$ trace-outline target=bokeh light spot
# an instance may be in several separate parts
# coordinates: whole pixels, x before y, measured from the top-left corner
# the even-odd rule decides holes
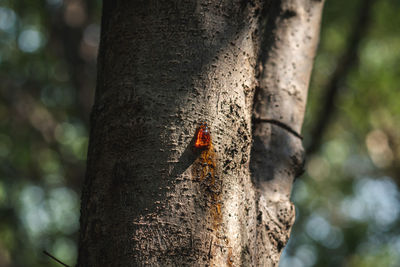
[[[2,7],[0,7],[0,30],[11,32],[9,31],[13,31],[17,18],[15,12],[12,10],[8,8]]]
[[[377,129],[372,131],[367,134],[365,142],[368,149],[369,154],[375,166],[381,168],[388,167],[392,163],[394,156],[392,151],[389,145],[389,141],[387,135],[381,130]]]
[[[32,242],[33,241],[37,240],[36,237],[43,233],[49,227],[50,221],[50,217],[44,204],[44,194],[43,189],[37,186],[29,185],[22,190],[20,195],[21,207],[20,213],[20,217],[23,223],[27,229],[28,234],[31,238]]]
[[[51,212],[53,216],[53,221],[54,225],[57,230],[66,234],[70,234],[77,230],[79,226],[78,216],[79,212],[79,201],[77,196],[75,192],[70,189],[63,187],[51,190],[49,194],[49,205]]]
[[[29,29],[21,32],[18,38],[18,46],[21,51],[29,53],[32,53],[38,50],[41,46],[43,42],[43,38],[42,34],[38,31],[33,29]]]

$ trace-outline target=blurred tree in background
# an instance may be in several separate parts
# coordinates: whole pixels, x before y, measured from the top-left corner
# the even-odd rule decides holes
[[[297,208],[297,218],[292,236],[281,260],[281,267],[332,266],[400,266],[400,197],[398,188],[400,177],[400,0],[359,0],[355,1],[327,0],[324,12],[320,48],[315,65],[304,129],[305,145],[309,150],[305,175],[294,184],[293,199]],[[69,265],[75,264],[77,253],[76,243],[79,224],[79,203],[80,189],[84,175],[88,133],[88,124],[96,77],[95,65],[99,38],[101,1],[89,0],[44,0],[38,1],[0,0],[0,235],[0,266],[60,266],[42,253],[45,249]]]

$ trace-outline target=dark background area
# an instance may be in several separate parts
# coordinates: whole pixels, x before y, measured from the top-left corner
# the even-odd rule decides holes
[[[295,182],[292,199],[296,205],[297,217],[292,236],[281,260],[281,267],[333,266],[370,267],[399,266],[400,258],[400,126],[400,1],[396,0],[328,0],[324,11],[320,45],[314,68],[303,132],[305,146],[308,150],[306,173]],[[59,0],[36,1],[0,0],[0,266],[60,266],[41,252],[46,250],[69,265],[74,265],[77,257],[76,243],[79,226],[79,210],[80,188],[84,177],[90,108],[92,104],[96,77],[96,58],[99,40],[101,1]]]

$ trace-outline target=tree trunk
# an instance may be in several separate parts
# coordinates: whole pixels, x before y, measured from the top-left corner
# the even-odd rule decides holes
[[[281,252],[287,241],[294,218],[294,209],[289,199],[292,182],[302,168],[302,148],[299,134],[303,118],[309,77],[318,38],[322,2],[308,0],[256,1],[156,1],[118,1],[104,0],[96,95],[91,120],[91,131],[86,178],[82,194],[81,225],[78,266],[277,266]],[[213,143],[205,148],[194,148],[197,130],[202,122],[207,122]]]

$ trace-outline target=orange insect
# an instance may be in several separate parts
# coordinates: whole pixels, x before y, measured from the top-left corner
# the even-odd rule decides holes
[[[211,137],[209,129],[207,125],[207,123],[203,122],[200,126],[198,132],[197,130],[197,135],[195,145],[196,148],[208,148],[211,144]]]

